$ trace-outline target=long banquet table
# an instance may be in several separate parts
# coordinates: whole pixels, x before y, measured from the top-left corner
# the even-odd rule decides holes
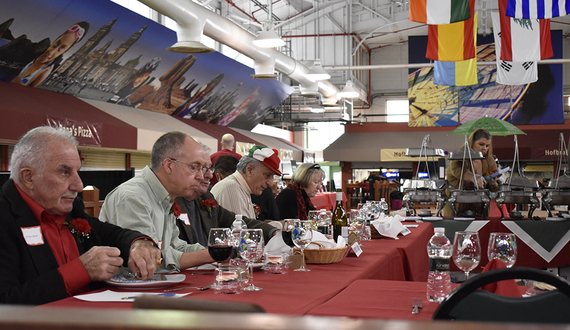
[[[309,264],[310,272],[298,272],[290,271],[286,274],[267,274],[262,271],[254,272],[253,282],[264,290],[256,292],[245,292],[235,295],[223,295],[215,294],[214,290],[200,291],[191,289],[177,291],[177,293],[193,292],[186,297],[195,298],[256,303],[270,313],[294,315],[303,315],[317,306],[326,302],[354,282],[361,279],[373,279],[403,281],[409,280],[426,282],[427,276],[428,259],[425,249],[427,242],[433,233],[433,227],[428,223],[419,223],[417,228],[410,228],[411,234],[395,240],[389,238],[377,239],[362,242],[363,253],[360,257],[348,256],[338,263],[321,265]],[[133,304],[126,302],[88,302],[72,297],[44,305],[48,307],[111,308],[131,308]],[[186,279],[172,288],[191,286],[204,286],[213,283],[213,272],[200,270],[185,270]],[[110,288],[114,291],[127,291],[117,288]],[[161,290],[149,290],[149,292],[164,292]]]

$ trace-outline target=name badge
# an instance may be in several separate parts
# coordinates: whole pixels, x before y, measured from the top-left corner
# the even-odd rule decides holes
[[[179,219],[181,219],[183,221],[185,225],[190,226],[190,223],[189,218],[187,213],[182,213],[179,215]]]
[[[40,226],[35,226],[33,227],[22,227],[21,230],[24,238],[27,244],[31,246],[42,245],[44,244],[43,236],[41,230]]]

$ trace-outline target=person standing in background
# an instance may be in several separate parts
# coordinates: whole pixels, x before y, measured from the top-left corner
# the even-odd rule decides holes
[[[212,164],[215,164],[218,158],[223,155],[230,155],[234,157],[239,161],[242,156],[237,153],[233,151],[235,147],[235,139],[233,135],[229,133],[222,135],[221,144],[221,150],[210,155],[210,157]],[[211,181],[211,185],[215,185],[219,180],[215,175]]]

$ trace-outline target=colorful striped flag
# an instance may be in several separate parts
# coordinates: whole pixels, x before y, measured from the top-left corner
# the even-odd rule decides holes
[[[466,86],[478,84],[477,67],[477,58],[476,56],[471,59],[467,60],[451,62],[447,61],[434,61],[434,85],[455,86]],[[476,47],[477,18],[477,15],[475,12],[474,17],[473,31],[474,36],[473,41],[473,46]]]
[[[496,82],[505,85],[522,85],[538,81],[538,73],[537,62],[532,61],[524,62],[513,62],[505,61],[500,59],[501,49],[501,33],[500,14],[497,12],[492,12],[493,31],[494,35],[497,70]]]
[[[505,15],[508,0],[499,0],[499,8],[501,23],[501,59],[510,62],[517,62],[538,61],[542,59],[547,59],[553,56],[553,53],[550,34],[550,19],[517,19],[509,17]]]
[[[471,16],[469,9],[469,0],[411,0],[409,6],[409,19],[416,22],[436,25],[443,24],[448,24],[463,21],[469,19]]]
[[[453,62],[439,61],[434,61],[434,85],[453,86],[465,86],[478,84],[477,69],[477,59],[474,58],[469,60]]]
[[[544,19],[558,17],[568,15],[570,12],[570,0],[509,0],[506,11],[506,15],[510,17],[522,19]]]
[[[474,20],[474,8],[475,0],[470,0],[470,9],[472,14],[470,18],[464,21],[455,23],[440,25],[428,25],[428,42],[426,54],[426,58],[441,61],[461,61],[470,59],[476,56],[475,51],[473,27],[477,23]]]

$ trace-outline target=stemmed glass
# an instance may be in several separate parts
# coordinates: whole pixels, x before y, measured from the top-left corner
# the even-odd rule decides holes
[[[309,219],[312,223],[312,226],[314,230],[316,230],[318,229],[319,211],[317,210],[309,210],[308,215],[308,221]]]
[[[350,211],[350,216],[349,231],[353,232],[357,235],[358,239],[358,243],[360,244],[362,237],[363,232],[366,225],[366,221],[364,217],[360,214],[359,210],[354,209]],[[349,235],[350,237],[350,232]]]
[[[260,229],[245,229],[241,231],[241,239],[239,244],[238,249],[240,256],[248,262],[249,273],[250,279],[250,285],[243,290],[248,291],[259,291],[263,288],[256,287],[253,283],[253,262],[259,259],[263,255],[264,249],[264,244],[263,231]]]
[[[301,267],[294,271],[311,271],[305,267],[304,249],[311,243],[313,235],[312,230],[312,225],[311,221],[307,220],[294,220],[294,226],[292,232],[292,239],[294,244],[301,249],[302,261]]]
[[[465,272],[465,280],[469,279],[469,272],[476,268],[479,264],[481,259],[481,247],[478,232],[464,231],[460,231],[455,233],[452,258],[458,268]]]
[[[513,233],[499,233],[495,232],[490,234],[487,253],[489,261],[493,259],[498,259],[504,262],[507,268],[511,268],[515,264],[517,256],[517,251],[516,238]]]
[[[217,267],[219,268],[221,262],[228,259],[231,255],[233,246],[232,245],[232,240],[231,231],[227,228],[211,228],[209,233],[208,244],[208,251],[210,255],[217,263]]]
[[[292,239],[292,235],[291,234],[294,227],[294,222],[299,219],[285,219],[283,222],[283,227],[281,232],[284,243],[290,247],[291,247],[291,256],[294,252],[292,251],[295,246]]]

